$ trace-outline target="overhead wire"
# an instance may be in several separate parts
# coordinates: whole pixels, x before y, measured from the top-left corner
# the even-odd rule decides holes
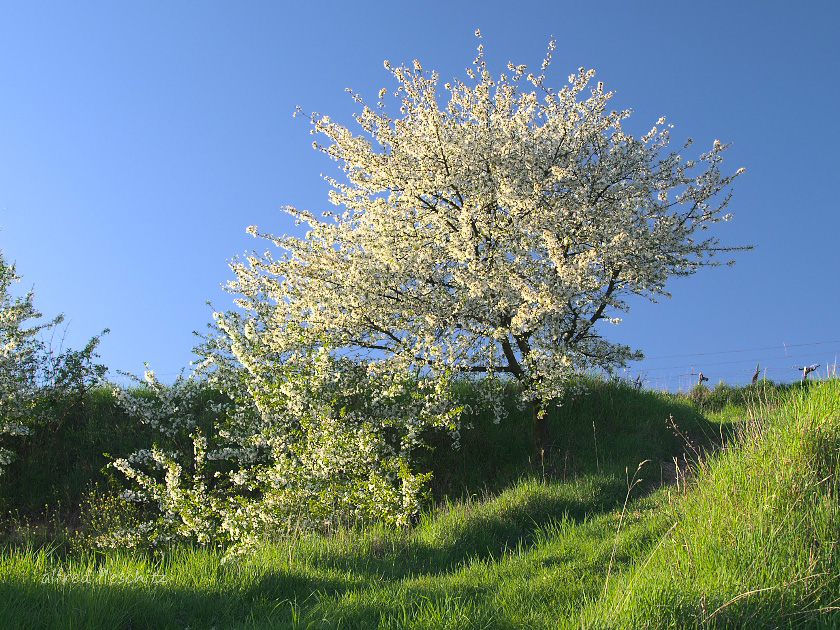
[[[820,362],[824,368],[827,376],[835,375],[840,354],[840,340],[791,344],[783,343],[779,345],[737,349],[646,357],[638,364],[625,370],[625,374],[636,373],[657,389],[673,390],[675,385],[680,389],[687,385],[693,386],[700,373],[715,380],[727,381],[737,383],[749,382],[755,373],[755,368],[746,364],[758,364],[759,374],[763,377],[785,382],[801,378],[801,366],[797,363]],[[742,354],[762,352],[760,356],[752,356],[720,361],[690,361],[695,358]],[[690,359],[681,365],[675,363],[665,366],[650,365],[648,363],[665,359]],[[829,346],[836,343],[837,347],[828,353],[835,356],[823,361],[827,349],[817,349],[818,346]],[[801,350],[794,355],[789,352],[793,348]],[[775,350],[779,353],[771,356],[766,352]],[[743,365],[743,368],[722,367]],[[780,365],[783,361],[788,365]],[[675,374],[676,369],[682,371]]]

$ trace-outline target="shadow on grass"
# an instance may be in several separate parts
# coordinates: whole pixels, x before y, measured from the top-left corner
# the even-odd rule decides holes
[[[496,425],[492,416],[479,410],[465,416],[460,449],[452,450],[448,436],[441,434],[429,436],[431,447],[420,466],[434,473],[432,491],[436,500],[456,499],[478,493],[498,493],[520,480],[524,470],[546,479],[569,481],[583,475],[602,474],[623,476],[626,468],[632,473],[641,461],[668,462],[677,457],[714,448],[731,436],[732,427],[709,420],[689,397],[653,391],[639,391],[625,383],[605,382],[592,379],[585,381],[585,390],[551,407],[548,414],[549,446],[538,459],[533,452],[533,420],[529,409],[518,409],[513,392],[505,402],[507,417]]]
[[[198,628],[251,626],[255,622],[262,624],[291,624],[302,610],[311,609],[319,598],[326,596],[341,596],[356,582],[280,571],[270,571],[250,585],[239,585],[222,581],[212,590],[168,584],[165,576],[154,576],[131,583],[123,576],[115,575],[112,583],[88,582],[71,578],[57,581],[48,574],[40,582],[0,582],[0,628],[51,628],[55,627],[126,628]]]
[[[515,550],[526,551],[537,543],[538,533],[561,522],[578,523],[619,508],[623,502],[627,492],[625,481],[616,477],[590,476],[568,484],[536,481],[524,481],[495,497],[444,505],[434,514],[424,518],[414,531],[401,533],[384,530],[377,533],[348,538],[351,544],[344,546],[340,537],[328,541],[318,554],[317,563],[372,579],[398,579],[422,575],[431,576],[449,573],[474,561],[498,559]]]

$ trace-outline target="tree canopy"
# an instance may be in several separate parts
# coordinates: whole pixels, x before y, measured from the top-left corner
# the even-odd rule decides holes
[[[559,396],[570,375],[583,370],[621,366],[642,355],[603,337],[598,322],[619,323],[628,296],[663,297],[670,276],[687,276],[707,265],[720,264],[717,254],[734,250],[702,232],[730,215],[723,214],[731,195],[726,189],[743,169],[726,176],[720,169],[727,146],[718,141],[697,159],[686,159],[677,151],[669,151],[670,127],[662,117],[648,133],[636,138],[621,127],[631,112],[609,110],[611,95],[600,82],[591,86],[595,71],[581,68],[560,91],[548,87],[545,75],[554,47],[552,43],[538,76],[510,62],[507,72],[494,80],[487,68],[481,44],[468,81],[452,80],[439,92],[439,74],[425,72],[417,60],[411,67],[384,64],[396,80],[400,115],[392,118],[386,107],[388,89],[381,90],[377,107],[368,107],[359,95],[358,133],[317,113],[311,114],[312,132],[329,140],[314,147],[340,163],[345,177],[329,177],[331,202],[341,210],[320,217],[288,206],[286,210],[311,228],[305,238],[278,237],[249,228],[287,251],[282,258],[253,255],[232,264],[238,279],[230,285],[242,305],[259,321],[260,336],[279,352],[319,346],[367,352],[373,370],[417,370],[433,375],[460,373],[510,376],[520,381],[525,398],[541,402]],[[538,449],[546,435],[536,435]]]

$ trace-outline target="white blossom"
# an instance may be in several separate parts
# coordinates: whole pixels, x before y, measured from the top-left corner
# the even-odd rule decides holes
[[[258,343],[277,353],[322,345],[358,355],[372,350],[370,370],[381,373],[422,373],[435,379],[456,373],[516,378],[525,400],[546,401],[559,397],[572,374],[594,368],[615,368],[642,355],[602,336],[602,323],[617,322],[627,309],[626,296],[666,297],[669,277],[690,275],[703,266],[718,264],[715,255],[738,248],[721,247],[716,238],[694,236],[722,219],[730,197],[724,192],[736,176],[719,171],[726,145],[716,140],[710,151],[686,163],[677,152],[666,152],[671,136],[663,118],[639,140],[621,128],[630,113],[607,108],[612,95],[600,85],[584,94],[595,72],[581,67],[558,92],[545,85],[545,75],[522,77],[524,66],[509,65],[517,74],[494,81],[487,70],[481,45],[471,81],[446,83],[446,99],[439,95],[436,73],[424,73],[420,64],[388,68],[399,85],[399,117],[366,107],[356,117],[358,133],[318,113],[310,115],[312,130],[329,140],[315,148],[338,162],[345,176],[328,178],[331,202],[343,210],[319,220],[310,213],[289,207],[285,210],[310,227],[305,238],[260,234],[287,253],[277,259],[269,252],[232,262],[236,278],[229,287],[261,333]],[[248,346],[235,343],[234,351],[245,366],[253,365]],[[542,68],[545,72],[555,46],[552,42]]]
[[[719,172],[726,145],[716,142],[709,152],[690,162],[667,150],[671,135],[664,118],[638,139],[621,128],[630,113],[607,108],[612,95],[600,83],[584,95],[595,73],[582,67],[559,92],[546,85],[545,73],[556,45],[550,43],[539,77],[512,63],[497,81],[489,75],[481,46],[468,80],[445,83],[445,98],[438,93],[438,75],[421,67],[384,65],[398,83],[394,96],[401,114],[392,118],[381,101],[375,110],[348,89],[360,108],[357,133],[324,115],[311,113],[312,132],[328,139],[313,146],[338,162],[343,175],[328,178],[331,203],[338,208],[319,219],[309,211],[285,208],[309,232],[302,239],[249,230],[286,252],[281,256],[250,254],[231,263],[236,279],[229,286],[239,310],[214,313],[213,330],[198,349],[203,385],[180,379],[171,390],[158,385],[151,370],[145,386],[152,397],[117,394],[124,406],[168,439],[180,440],[181,450],[145,449],[113,463],[137,486],[124,496],[159,507],[157,525],[123,533],[122,541],[158,541],[181,537],[204,543],[222,539],[234,542],[234,555],[259,539],[266,531],[281,532],[291,521],[319,528],[370,517],[405,526],[418,514],[429,475],[416,469],[415,456],[428,432],[446,432],[458,446],[464,405],[451,385],[459,378],[473,378],[479,404],[492,412],[495,423],[504,420],[503,391],[515,381],[520,406],[534,405],[536,448],[546,447],[543,413],[546,403],[566,392],[578,371],[620,366],[641,354],[602,337],[602,323],[619,323],[628,296],[665,297],[668,277],[690,275],[726,250],[713,238],[696,238],[696,232],[721,221],[730,196],[714,201],[737,177]],[[211,405],[214,422],[211,433],[200,432],[191,411],[203,387],[223,393],[225,400]]]
[[[42,383],[46,351],[44,343],[38,338],[39,333],[56,325],[62,321],[62,316],[40,325],[31,325],[29,321],[42,317],[34,306],[34,296],[32,291],[19,298],[12,297],[10,290],[13,283],[20,281],[13,265],[7,265],[0,251],[0,475],[13,458],[13,450],[4,446],[4,436],[24,436],[29,434],[30,430],[26,423],[38,419],[35,405]]]

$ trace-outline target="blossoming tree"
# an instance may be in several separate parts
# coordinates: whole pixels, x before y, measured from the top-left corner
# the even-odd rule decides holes
[[[161,444],[114,461],[132,486],[122,497],[157,507],[159,519],[117,533],[112,544],[156,544],[179,537],[203,544],[234,544],[231,552],[255,545],[267,531],[281,532],[291,522],[323,527],[371,518],[405,526],[418,516],[430,474],[418,469],[415,457],[431,431],[448,431],[457,444],[463,402],[451,384],[458,375],[470,375],[479,382],[471,390],[501,418],[503,384],[516,380],[523,404],[532,403],[536,458],[549,446],[545,415],[548,403],[562,394],[577,371],[620,366],[642,355],[602,337],[601,321],[617,323],[629,296],[666,297],[666,280],[718,263],[716,255],[733,250],[701,232],[723,218],[733,178],[719,171],[726,147],[718,142],[694,161],[668,151],[669,131],[663,120],[639,139],[621,130],[629,112],[607,110],[610,94],[599,84],[588,89],[594,72],[581,69],[559,92],[547,87],[544,73],[551,60],[552,44],[538,77],[513,64],[495,81],[487,70],[481,46],[469,79],[445,84],[446,100],[439,96],[437,73],[425,73],[417,61],[411,68],[386,65],[396,80],[400,117],[388,116],[383,89],[376,109],[362,104],[359,134],[318,114],[311,115],[312,132],[329,140],[314,146],[343,165],[344,179],[329,178],[332,202],[341,209],[322,218],[290,207],[287,211],[311,228],[305,238],[277,237],[248,228],[287,251],[281,258],[255,254],[231,263],[237,279],[230,284],[241,310],[214,314],[213,330],[195,352],[204,359],[193,376],[168,390],[147,372],[147,396],[117,392],[128,412],[161,431]],[[221,396],[207,407],[207,391]]]
[[[535,449],[538,455],[548,446],[544,404],[561,394],[571,374],[585,369],[619,367],[642,354],[604,338],[598,322],[618,323],[628,296],[663,297],[669,276],[689,276],[703,266],[719,264],[716,254],[733,251],[702,232],[722,219],[731,194],[726,190],[741,170],[726,176],[720,169],[726,146],[716,141],[709,151],[690,161],[667,149],[670,137],[663,117],[647,134],[637,138],[621,129],[630,112],[608,110],[611,95],[600,82],[591,87],[594,71],[580,69],[559,92],[547,86],[544,72],[551,61],[552,42],[539,76],[513,64],[495,80],[487,69],[481,45],[468,81],[453,80],[440,95],[438,73],[426,73],[416,60],[412,67],[385,65],[397,81],[398,117],[388,114],[382,89],[376,108],[361,103],[357,133],[321,114],[311,114],[312,131],[329,140],[314,147],[340,163],[345,177],[329,178],[331,202],[341,210],[318,217],[290,206],[285,210],[311,227],[305,238],[279,237],[248,228],[288,252],[281,258],[253,255],[232,264],[238,279],[230,287],[257,321],[262,341],[278,351],[321,345],[366,353],[371,371],[419,371],[432,378],[462,373],[517,379],[524,400],[533,401]]]

